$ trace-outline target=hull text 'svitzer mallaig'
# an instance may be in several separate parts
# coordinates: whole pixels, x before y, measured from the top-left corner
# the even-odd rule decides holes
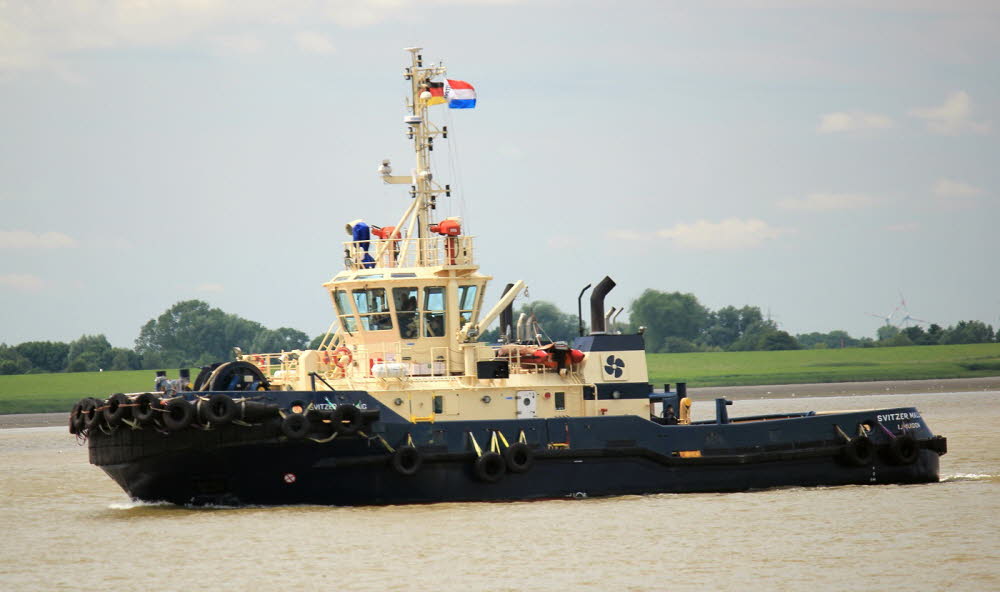
[[[656,390],[648,382],[643,335],[617,333],[604,309],[604,297],[616,284],[606,276],[590,294],[591,330],[571,344],[544,340],[531,319],[513,320],[513,301],[526,287],[519,281],[507,285],[499,301],[486,310],[482,301],[488,280],[475,263],[473,237],[464,234],[461,218],[436,218],[437,200],[450,196],[451,186],[439,184],[429,169],[434,142],[448,139],[448,130],[429,121],[430,110],[439,103],[449,108],[475,108],[475,89],[465,81],[443,79],[443,65],[424,66],[419,48],[411,48],[405,75],[411,91],[404,123],[417,158],[410,175],[394,175],[389,160],[377,168],[383,183],[408,185],[406,212],[383,227],[357,219],[347,224],[344,269],[325,283],[337,318],[318,349],[236,355],[235,360],[204,367],[195,380],[157,378],[155,392],[111,395],[107,400],[83,398],[70,413],[70,432],[88,439],[90,461],[104,470],[134,499],[182,504],[380,504],[531,499],[673,492],[733,491],[767,487],[935,482],[947,441],[931,431],[915,408],[729,417],[730,400],[717,399],[714,419],[692,422],[684,383]],[[488,344],[477,339],[495,321],[499,321],[500,344]]]

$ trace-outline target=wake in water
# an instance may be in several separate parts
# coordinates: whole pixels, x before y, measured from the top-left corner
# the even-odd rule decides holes
[[[941,477],[940,482],[970,482],[977,481],[1000,482],[1000,475],[988,474],[960,473],[952,475],[946,475]]]

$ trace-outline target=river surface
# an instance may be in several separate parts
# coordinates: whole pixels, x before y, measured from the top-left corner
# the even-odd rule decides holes
[[[0,590],[458,590],[837,590],[1000,590],[1000,392],[742,400],[729,409],[732,416],[787,411],[850,409],[916,405],[933,432],[948,437],[949,451],[941,460],[942,483],[922,485],[796,488],[724,494],[674,494],[516,503],[468,503],[352,508],[304,506],[271,508],[195,509],[133,503],[101,470],[88,464],[86,451],[63,427],[0,430]],[[695,402],[695,420],[714,416],[713,402]]]

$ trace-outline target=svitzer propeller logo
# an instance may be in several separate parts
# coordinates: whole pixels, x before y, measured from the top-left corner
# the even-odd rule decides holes
[[[608,356],[604,370],[607,374],[611,375],[615,378],[621,378],[625,365],[624,361],[614,355]]]

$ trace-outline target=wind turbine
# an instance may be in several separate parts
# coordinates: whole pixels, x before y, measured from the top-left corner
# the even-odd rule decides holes
[[[901,327],[906,327],[907,323],[912,322],[915,324],[928,323],[928,321],[916,318],[910,315],[903,294],[900,289],[899,293],[900,295],[900,306],[896,309],[902,308],[904,315],[899,322]]]
[[[896,313],[899,309],[898,305],[891,312],[886,315],[882,315],[874,313],[865,313],[868,315],[877,318],[882,319],[887,326],[892,324],[892,320]]]

